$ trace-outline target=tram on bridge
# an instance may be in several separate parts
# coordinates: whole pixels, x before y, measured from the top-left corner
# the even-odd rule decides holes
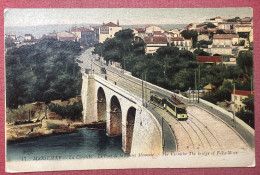
[[[156,91],[150,91],[150,102],[161,108],[163,108],[165,109],[172,115],[177,119],[180,120],[187,120],[188,118],[186,108],[186,104],[182,103],[179,99],[172,95],[171,97],[167,96]]]

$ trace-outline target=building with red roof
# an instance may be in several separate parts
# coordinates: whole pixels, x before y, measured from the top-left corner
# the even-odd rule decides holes
[[[191,50],[192,46],[192,39],[185,39],[182,37],[172,37],[171,39],[170,37],[170,42],[171,46],[177,47],[179,50]]]
[[[217,64],[221,63],[221,56],[196,56],[197,62],[211,64],[217,63]]]
[[[231,99],[233,103],[232,105],[231,103],[231,109],[232,107],[233,111],[238,112],[242,109],[245,109],[245,105],[243,103],[244,100],[249,97],[249,96],[254,94],[254,91],[250,91],[238,90],[234,90],[231,94]]]
[[[159,49],[161,47],[166,47],[168,45],[168,41],[166,37],[162,36],[161,37],[157,37],[151,36],[153,37],[144,37],[145,47],[145,53],[148,54],[152,54],[156,52],[158,48]]]
[[[123,29],[122,28],[122,27],[119,26],[119,21],[117,21],[117,24],[116,24],[112,22],[106,23],[108,24],[103,24],[103,25],[99,27],[99,42],[102,43],[107,39],[112,38],[114,37],[115,33]]]

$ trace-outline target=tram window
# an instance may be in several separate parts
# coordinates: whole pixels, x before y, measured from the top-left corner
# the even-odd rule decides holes
[[[177,113],[180,114],[185,114],[186,112],[187,111],[183,108],[177,108]]]

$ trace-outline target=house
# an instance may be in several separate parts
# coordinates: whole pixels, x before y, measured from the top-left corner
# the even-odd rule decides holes
[[[245,109],[245,105],[243,104],[243,100],[247,98],[248,98],[249,95],[253,95],[255,93],[252,91],[236,90],[234,90],[231,95],[231,99],[233,103],[232,105],[231,103],[231,107],[233,111],[238,112],[242,109]]]
[[[222,22],[218,24],[218,29],[227,30],[229,30],[234,29],[235,25],[239,23],[237,22]]]
[[[239,36],[236,34],[214,34],[213,37],[213,41],[212,45],[235,45],[239,43]]]
[[[197,23],[190,23],[190,24],[184,27],[184,30],[196,30]]]
[[[208,47],[211,48],[211,54],[229,55],[233,55],[236,53],[234,52],[233,51],[233,45],[237,45],[239,42],[239,38],[237,34],[214,34],[213,37],[213,42],[211,46]]]
[[[100,26],[90,26],[90,29],[94,31],[94,38],[95,42],[98,42],[99,40],[99,30]]]
[[[166,37],[162,36],[160,37],[145,37],[144,39],[145,45],[146,43],[145,48],[145,53],[148,54],[152,54],[156,52],[160,47],[164,47],[168,45],[168,42]]]
[[[91,46],[97,42],[95,39],[95,32],[93,30],[87,29],[85,29],[81,31],[81,37],[80,41],[81,45],[86,46]]]
[[[84,27],[78,27],[80,28],[75,27],[71,29],[70,32],[70,33],[74,34],[77,38],[77,41],[80,42],[82,36],[81,35],[83,31],[87,31],[91,29],[89,29]]]
[[[110,22],[106,24],[103,24],[103,25],[99,27],[99,42],[102,43],[107,39],[109,38],[113,38],[116,32],[120,31],[121,29],[122,31],[122,27],[119,26],[119,22],[116,23],[118,24],[115,24],[111,22]]]
[[[5,34],[5,39],[7,39],[11,42],[16,43],[14,44],[19,44],[20,42],[16,36],[17,35],[9,34]]]
[[[216,86],[210,83],[203,88],[205,93],[215,92],[214,91],[216,90]]]
[[[176,29],[173,29],[167,32],[169,32],[173,34],[172,38],[173,37],[180,37],[180,30],[175,28]]]
[[[173,37],[171,38],[170,39],[170,44],[175,47],[176,47],[180,50],[191,50],[192,46],[192,39],[185,39],[182,37]]]
[[[70,32],[66,31],[62,31],[62,32],[57,33],[57,39],[60,41],[77,41],[77,36],[74,34]]]
[[[205,41],[209,41],[209,39],[210,35],[208,34],[200,34],[202,35],[198,35],[198,41],[205,40]]]
[[[25,39],[24,40],[26,41],[35,39],[34,38],[32,34],[25,34]]]
[[[250,24],[236,24],[234,28],[234,32],[236,33],[243,32],[247,32],[247,33],[251,32],[252,28],[252,25]]]
[[[157,37],[162,36],[163,36],[163,35],[162,31],[153,31],[152,35],[153,33],[153,36]]]
[[[221,56],[196,56],[197,62],[208,64],[220,64],[222,61]]]
[[[145,33],[150,34],[152,35],[154,31],[161,31],[161,33],[164,33],[164,30],[157,26],[153,25],[149,25],[145,27]]]
[[[222,63],[227,66],[235,66],[237,64],[236,61],[236,57],[232,55],[222,55],[221,59],[222,57]]]
[[[216,26],[220,25],[218,24],[224,21],[224,19],[223,19],[219,16],[218,16],[214,18],[206,19],[207,24],[208,23],[212,23]]]
[[[42,39],[49,39],[54,38],[52,39],[57,39],[57,35],[54,31],[53,33],[49,33],[48,35],[44,35],[43,34]]]

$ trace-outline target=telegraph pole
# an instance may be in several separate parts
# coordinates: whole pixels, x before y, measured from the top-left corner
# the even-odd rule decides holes
[[[142,75],[142,103],[144,107],[144,87],[143,76],[143,72]]]

